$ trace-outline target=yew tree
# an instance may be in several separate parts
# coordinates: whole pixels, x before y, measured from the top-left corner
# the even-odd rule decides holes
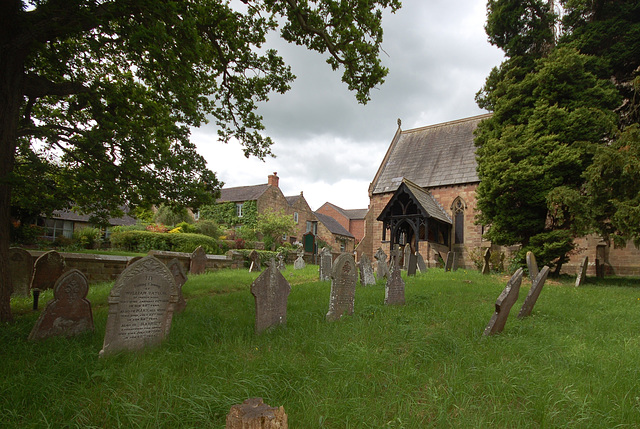
[[[370,88],[382,83],[387,72],[378,59],[382,35],[381,21],[383,8],[399,9],[398,0],[116,0],[7,0],[0,2],[0,321],[11,321],[10,298],[11,288],[7,265],[11,205],[47,210],[60,201],[103,218],[125,205],[132,207],[165,201],[194,206],[208,202],[220,184],[189,139],[189,129],[213,120],[222,142],[238,141],[247,156],[269,156],[272,141],[261,132],[264,128],[256,103],[267,100],[270,93],[287,91],[294,75],[275,50],[266,45],[267,34],[275,30],[282,39],[325,55],[332,69],[342,71],[342,79],[362,104],[368,101]]]

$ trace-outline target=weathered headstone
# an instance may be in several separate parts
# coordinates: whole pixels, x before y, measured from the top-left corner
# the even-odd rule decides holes
[[[187,275],[181,263],[177,258],[174,258],[168,262],[167,265],[172,274],[177,287],[178,295],[178,300],[175,306],[174,310],[177,314],[181,312],[186,308],[187,303],[182,293],[182,286],[186,283],[187,279]]]
[[[279,252],[276,257],[277,269],[280,271],[282,271],[286,269],[285,262],[285,257],[284,253],[280,252]]]
[[[273,326],[286,324],[287,302],[291,287],[280,271],[277,267],[277,263],[272,258],[266,268],[255,281],[251,284],[251,292],[255,298],[255,332],[259,333]]]
[[[381,247],[379,248],[374,256],[377,261],[377,268],[376,275],[378,279],[385,277],[389,278],[389,272],[387,262],[387,256]]]
[[[389,277],[392,271],[393,271],[394,267],[398,267],[398,269],[401,269],[401,263],[400,265],[402,254],[402,250],[396,245],[394,245],[394,246],[390,251],[388,267],[389,275]]]
[[[484,252],[483,257],[482,275],[486,275],[490,274],[490,262],[491,252],[490,248],[487,248]]]
[[[526,262],[528,267],[530,280],[533,283],[539,273],[537,262],[534,254],[530,251],[529,250],[526,254]]]
[[[453,261],[455,253],[451,251],[450,250],[447,254],[447,256],[445,264],[445,272],[451,271],[453,266]]]
[[[511,308],[517,300],[523,275],[523,269],[519,268],[510,279],[502,293],[499,296],[495,304],[495,312],[489,322],[483,333],[484,336],[491,335],[499,333],[503,330]]]
[[[427,271],[427,266],[423,257],[419,252],[416,252],[416,260],[418,271],[421,273],[426,273]]]
[[[409,260],[407,270],[407,275],[411,276],[415,276],[417,269],[417,259],[415,253],[410,253],[409,256]]]
[[[403,252],[403,264],[402,269],[406,271],[408,270],[409,266],[410,255],[412,254],[410,244],[406,244],[404,247]]]
[[[320,281],[328,281],[331,279],[332,265],[332,257],[331,253],[329,249],[323,246],[319,254],[320,259],[319,270],[319,277]]]
[[[205,273],[206,269],[207,257],[206,252],[202,246],[198,246],[191,255],[189,273],[194,275],[201,274]]]
[[[529,316],[537,300],[547,278],[549,271],[549,266],[544,266],[542,270],[538,274],[532,283],[531,288],[525,300],[517,317],[522,318]]]
[[[283,407],[271,407],[263,402],[263,398],[251,398],[246,400],[241,404],[232,406],[229,413],[226,418],[226,422],[225,429],[288,429],[288,418]]]
[[[53,288],[56,282],[65,270],[66,266],[64,257],[54,249],[43,254],[35,260],[33,275],[31,282],[31,289],[45,290]]]
[[[326,320],[333,321],[340,319],[344,315],[352,315],[354,310],[354,306],[357,275],[357,268],[352,254],[342,253],[336,260],[332,270],[331,279],[332,280],[331,287],[329,310],[326,316]]]
[[[8,263],[9,273],[13,287],[12,296],[26,297],[30,295],[30,286],[33,273],[33,258],[29,252],[21,248],[15,247],[11,247],[9,250],[9,265]]]
[[[261,270],[261,266],[260,255],[255,249],[250,252],[249,257],[250,265],[249,272],[260,272]]]
[[[55,336],[73,336],[88,331],[94,331],[94,326],[90,302],[86,298],[88,291],[88,282],[84,274],[77,269],[73,269],[64,273],[57,281],[54,287],[54,299],[49,302],[37,321],[28,338],[30,340],[37,340]]]
[[[142,256],[137,256],[129,258],[127,262],[126,267],[130,266],[130,265],[139,260],[142,259]]]
[[[457,271],[458,267],[458,254],[457,252],[453,252],[452,258],[453,258],[451,266],[451,271]]]
[[[371,262],[367,256],[367,255],[363,253],[358,264],[360,271],[360,279],[361,285],[366,286],[372,285],[376,284],[376,280],[374,275],[373,268]]]
[[[109,310],[103,347],[100,352],[101,356],[115,353],[122,350],[140,350],[147,346],[159,344],[169,333],[174,310],[178,297],[178,291],[172,273],[166,265],[153,256],[147,256],[127,267],[117,279],[110,293],[109,300]]]
[[[586,274],[588,266],[588,256],[585,256],[582,261],[579,268],[575,283],[575,287],[577,287],[583,284],[586,279]]]
[[[294,269],[297,270],[303,269],[307,266],[304,260],[304,250],[303,248],[299,248],[297,252],[297,257],[295,261],[294,262]]]
[[[405,284],[401,276],[401,271],[399,267],[395,266],[391,271],[389,278],[387,280],[385,287],[385,294],[384,305],[405,305]]]

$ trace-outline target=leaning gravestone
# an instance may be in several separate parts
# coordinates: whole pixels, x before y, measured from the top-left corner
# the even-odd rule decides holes
[[[65,270],[66,266],[64,257],[54,249],[43,254],[35,260],[33,275],[31,282],[31,289],[44,290],[53,288],[56,282]]]
[[[539,273],[537,262],[534,254],[530,251],[529,250],[526,254],[526,262],[528,267],[530,280],[533,283]]]
[[[531,288],[525,300],[517,317],[522,318],[529,316],[537,300],[547,278],[549,271],[549,266],[544,266],[542,270],[538,274],[532,283]]]
[[[495,304],[495,312],[483,333],[484,336],[491,335],[499,333],[503,330],[511,308],[518,298],[519,290],[522,281],[523,273],[523,269],[519,268],[510,279],[502,293],[499,296]]]
[[[198,246],[191,255],[189,273],[194,275],[201,274],[205,273],[206,269],[207,257],[206,252],[202,246]]]
[[[38,340],[54,336],[73,336],[88,331],[94,331],[94,325],[90,303],[86,298],[88,291],[88,282],[84,274],[77,269],[73,269],[63,274],[57,281],[54,287],[54,299],[49,302],[37,321],[28,338],[30,340]]]
[[[329,249],[323,246],[319,254],[320,258],[319,273],[319,277],[320,281],[328,281],[331,279],[332,267],[332,257],[331,253]]]
[[[409,258],[409,260],[407,270],[407,275],[411,276],[415,276],[416,275],[417,267],[417,259],[415,253],[410,253]]]
[[[174,310],[177,314],[181,312],[186,308],[187,303],[182,293],[182,286],[186,283],[187,279],[187,275],[182,265],[177,258],[173,258],[167,263],[167,267],[168,267],[172,274],[177,288],[178,294],[178,300],[175,306]]]
[[[261,270],[261,265],[260,256],[256,250],[252,250],[249,255],[250,265],[249,272],[260,272]]]
[[[401,276],[401,271],[399,267],[395,266],[391,271],[391,273],[386,283],[385,288],[385,294],[384,305],[405,305],[405,284]]]
[[[116,281],[110,293],[109,300],[109,310],[103,348],[100,352],[101,356],[115,353],[122,350],[140,350],[147,346],[160,344],[169,333],[174,310],[178,297],[178,291],[172,273],[166,265],[153,256],[148,256],[139,260],[125,269]]]
[[[490,274],[490,262],[491,252],[490,248],[487,248],[484,253],[483,255],[483,259],[482,274],[486,275]]]
[[[588,256],[585,256],[582,261],[579,268],[575,283],[575,287],[577,287],[583,284],[586,279],[586,274],[588,266]]]
[[[291,287],[279,270],[275,261],[272,258],[267,267],[251,285],[251,292],[255,298],[255,332],[259,333],[273,326],[286,324],[287,302]]]
[[[294,262],[294,269],[297,270],[303,269],[307,266],[304,260],[304,248],[303,250],[302,248],[298,250],[296,259]]]
[[[332,270],[331,279],[332,278],[329,310],[326,316],[326,321],[334,321],[339,319],[344,315],[352,315],[354,311],[354,305],[357,276],[357,268],[352,254],[342,253],[336,260]]]
[[[387,262],[387,256],[383,250],[379,248],[374,256],[377,261],[377,268],[376,275],[378,279],[385,277],[389,277],[389,272]]]
[[[30,285],[33,273],[33,259],[30,253],[22,248],[14,247],[9,249],[8,263],[9,273],[13,287],[13,291],[12,296],[17,296],[26,297],[30,295]]]
[[[454,257],[455,253],[451,251],[450,250],[447,254],[447,256],[445,266],[445,272],[451,271],[454,263]]]
[[[363,253],[358,265],[360,270],[360,279],[361,285],[366,286],[372,285],[376,284],[376,280],[374,274],[371,262],[367,256],[367,255]]]
[[[420,273],[426,273],[427,271],[427,266],[423,257],[419,252],[416,252],[417,268]]]
[[[403,252],[403,265],[402,269],[406,271],[407,271],[409,267],[409,262],[411,253],[411,248],[410,244],[406,244],[404,247]]]

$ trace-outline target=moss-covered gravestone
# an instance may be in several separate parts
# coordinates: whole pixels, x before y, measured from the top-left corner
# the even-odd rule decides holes
[[[271,260],[267,267],[251,285],[251,292],[255,299],[255,332],[259,333],[273,326],[286,324],[287,302],[291,287],[278,268],[274,259]]]

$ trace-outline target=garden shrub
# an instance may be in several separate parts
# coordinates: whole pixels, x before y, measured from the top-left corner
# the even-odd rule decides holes
[[[204,219],[206,220],[200,220],[194,225],[195,229],[194,233],[199,233],[211,237],[215,239],[219,239],[221,235],[221,231],[219,226],[214,220],[210,220]]]
[[[192,253],[198,246],[202,246],[208,254],[220,254],[220,248],[216,239],[200,234],[193,234],[187,233],[171,234],[142,231],[127,231],[111,233],[111,246],[120,249],[137,252],[147,252],[150,250],[155,250],[181,252]]]
[[[86,227],[81,229],[80,229],[73,232],[73,239],[75,240],[79,247],[86,249],[92,249],[97,248],[101,241],[102,233],[100,229],[92,227]]]

